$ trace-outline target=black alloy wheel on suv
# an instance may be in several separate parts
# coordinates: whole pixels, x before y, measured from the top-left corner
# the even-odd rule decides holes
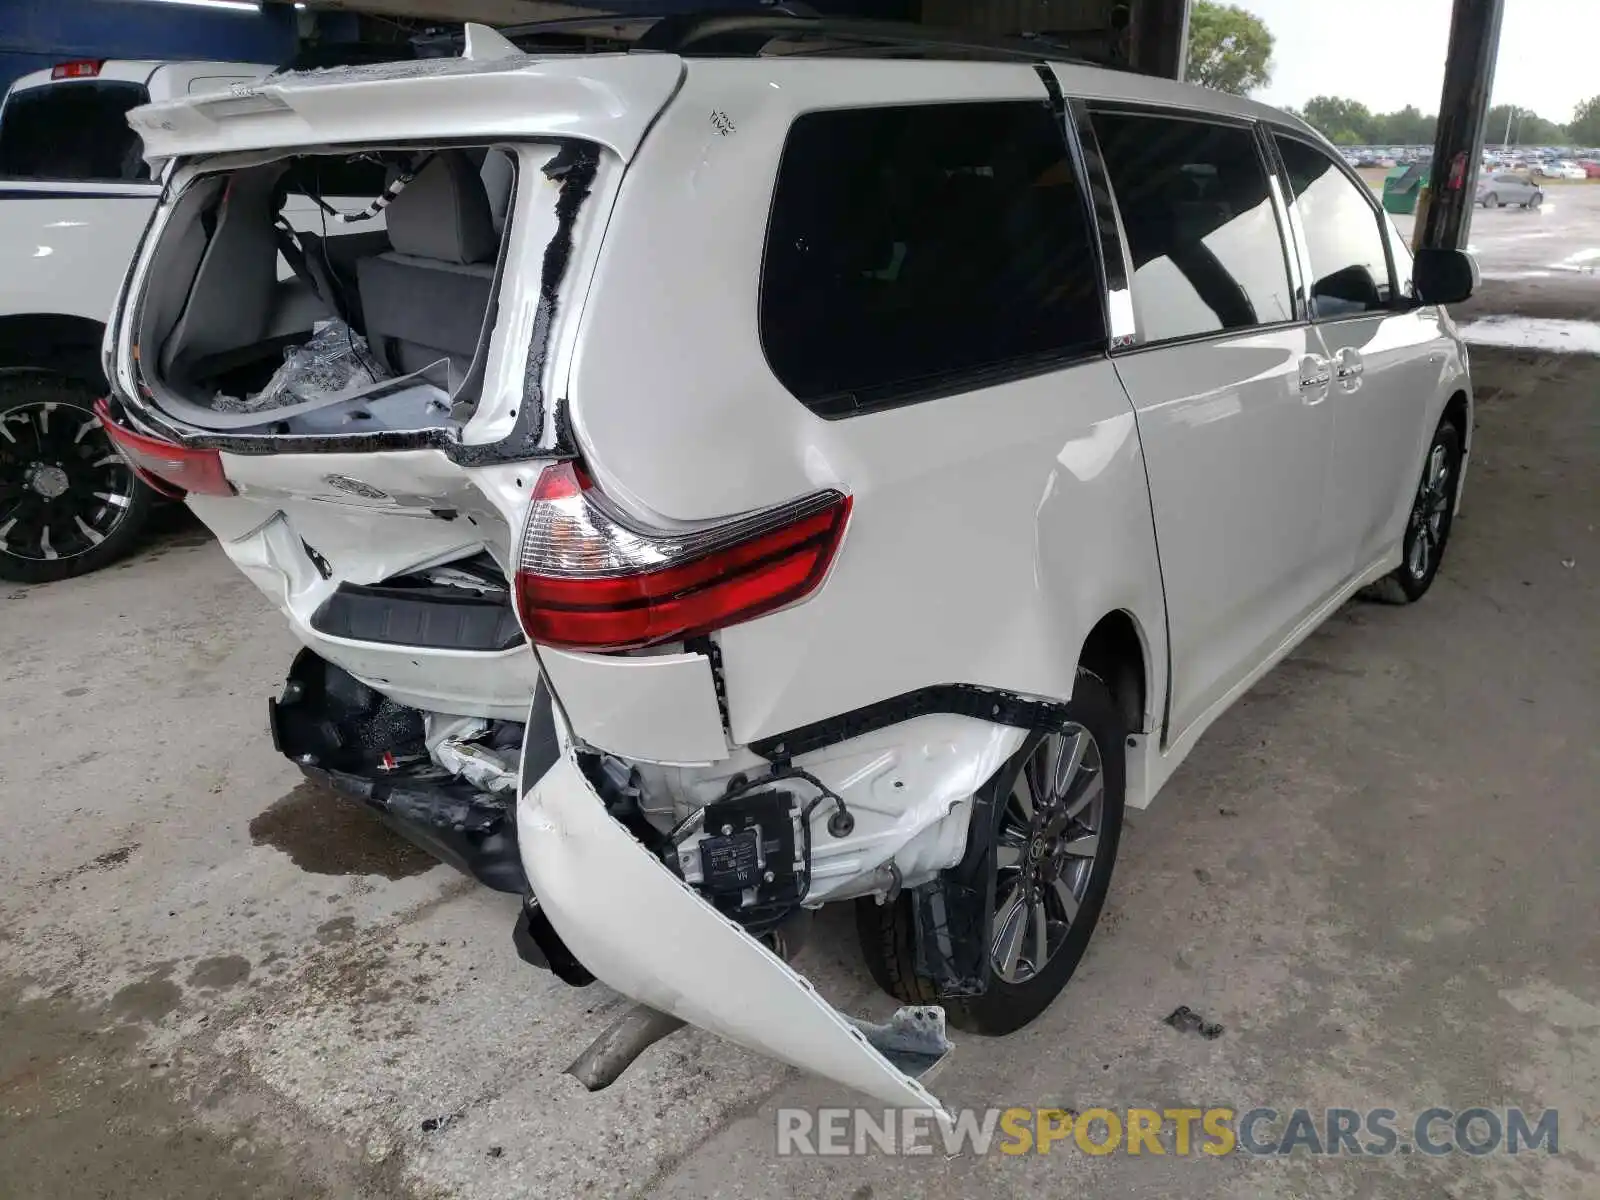
[[[89,385],[57,375],[28,371],[0,375],[0,579],[25,583],[57,581],[94,571],[123,556],[138,542],[155,497],[115,449],[92,411],[97,396]]]

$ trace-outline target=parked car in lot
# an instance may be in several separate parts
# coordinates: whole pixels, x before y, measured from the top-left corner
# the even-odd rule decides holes
[[[1544,198],[1543,190],[1527,176],[1514,172],[1501,171],[1486,176],[1480,175],[1475,188],[1475,203],[1487,208],[1502,207],[1513,204],[1526,208],[1541,206]]]
[[[1547,178],[1567,180],[1582,180],[1587,178],[1587,172],[1576,163],[1569,160],[1547,160],[1536,167],[1537,173]]]
[[[1410,253],[1365,186],[1324,139],[1290,115],[1219,92],[1044,60],[1029,42],[943,56],[926,30],[773,13],[739,18],[637,23],[651,52],[524,57],[490,31],[469,26],[466,58],[273,78],[229,97],[150,104],[129,117],[152,151],[176,162],[108,336],[107,428],[128,455],[178,489],[303,643],[270,717],[276,746],[310,775],[363,800],[415,839],[494,886],[524,893],[518,950],[577,984],[595,977],[646,1005],[895,1104],[937,1105],[914,1075],[945,1049],[939,1003],[960,1028],[1005,1035],[1041,1014],[1075,972],[1106,898],[1126,808],[1147,806],[1212,722],[1343,602],[1368,585],[1404,602],[1427,593],[1448,543],[1472,430],[1466,353],[1440,304],[1469,294],[1476,271],[1460,251]],[[817,905],[850,901],[873,977],[909,1008],[888,1030],[847,1021],[783,961]],[[329,204],[327,238],[293,235],[279,218],[285,193],[351,161],[382,164],[387,183],[365,203]]]
[[[74,61],[23,76],[12,85],[0,110],[0,579],[35,582],[65,578],[102,567],[136,544],[155,494],[114,450],[93,416],[93,404],[106,390],[99,357],[104,325],[136,244],[161,192],[124,115],[137,106],[212,90],[261,75],[271,68],[236,62]]]

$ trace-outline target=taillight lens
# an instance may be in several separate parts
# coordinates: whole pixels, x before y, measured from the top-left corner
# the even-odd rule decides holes
[[[189,448],[135,432],[117,423],[103,399],[96,403],[95,412],[113,444],[140,476],[152,476],[160,483],[183,492],[214,495],[231,495],[235,492],[225,475],[219,451]]]
[[[67,79],[94,78],[98,76],[103,66],[104,60],[76,60],[55,65],[52,69],[51,77],[52,81]]]
[[[622,515],[598,490],[579,465],[563,463],[547,467],[536,484],[520,550],[514,586],[519,614],[528,638],[540,644],[573,649],[622,649],[679,640],[753,618],[804,597],[820,584],[840,543],[851,507],[851,497],[829,489],[778,507],[689,531],[652,530]]]

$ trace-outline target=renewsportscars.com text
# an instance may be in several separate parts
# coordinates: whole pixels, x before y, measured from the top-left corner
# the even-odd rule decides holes
[[[946,1125],[925,1109],[787,1108],[777,1110],[776,1151],[780,1156],[929,1155],[1078,1153],[1095,1156],[1116,1154],[1214,1157],[1240,1153],[1256,1156],[1356,1156],[1559,1153],[1559,1111],[1469,1106],[1458,1110],[1437,1105],[1406,1116],[1391,1108],[1252,1108],[1176,1106],[1163,1108],[1093,1108],[1080,1112],[1056,1108],[963,1109]]]

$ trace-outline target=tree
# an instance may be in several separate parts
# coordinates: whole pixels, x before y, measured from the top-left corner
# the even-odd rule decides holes
[[[1375,143],[1394,145],[1418,145],[1432,143],[1435,138],[1437,120],[1434,116],[1422,114],[1415,106],[1409,105],[1398,112],[1374,115],[1373,139]]]
[[[1531,110],[1514,105],[1495,105],[1488,112],[1485,131],[1485,141],[1490,144],[1530,145],[1561,143],[1567,139],[1569,133],[1560,126],[1539,116]]]
[[[1186,77],[1190,82],[1243,96],[1270,81],[1270,64],[1275,38],[1260,19],[1236,5],[1218,3],[1213,0],[1195,0],[1191,12]]]
[[[1600,96],[1594,96],[1578,105],[1568,131],[1571,140],[1575,145],[1585,147],[1600,147]]]
[[[1377,139],[1374,117],[1364,104],[1344,98],[1318,95],[1307,101],[1303,111],[1303,118],[1336,144],[1349,145],[1373,144]]]

